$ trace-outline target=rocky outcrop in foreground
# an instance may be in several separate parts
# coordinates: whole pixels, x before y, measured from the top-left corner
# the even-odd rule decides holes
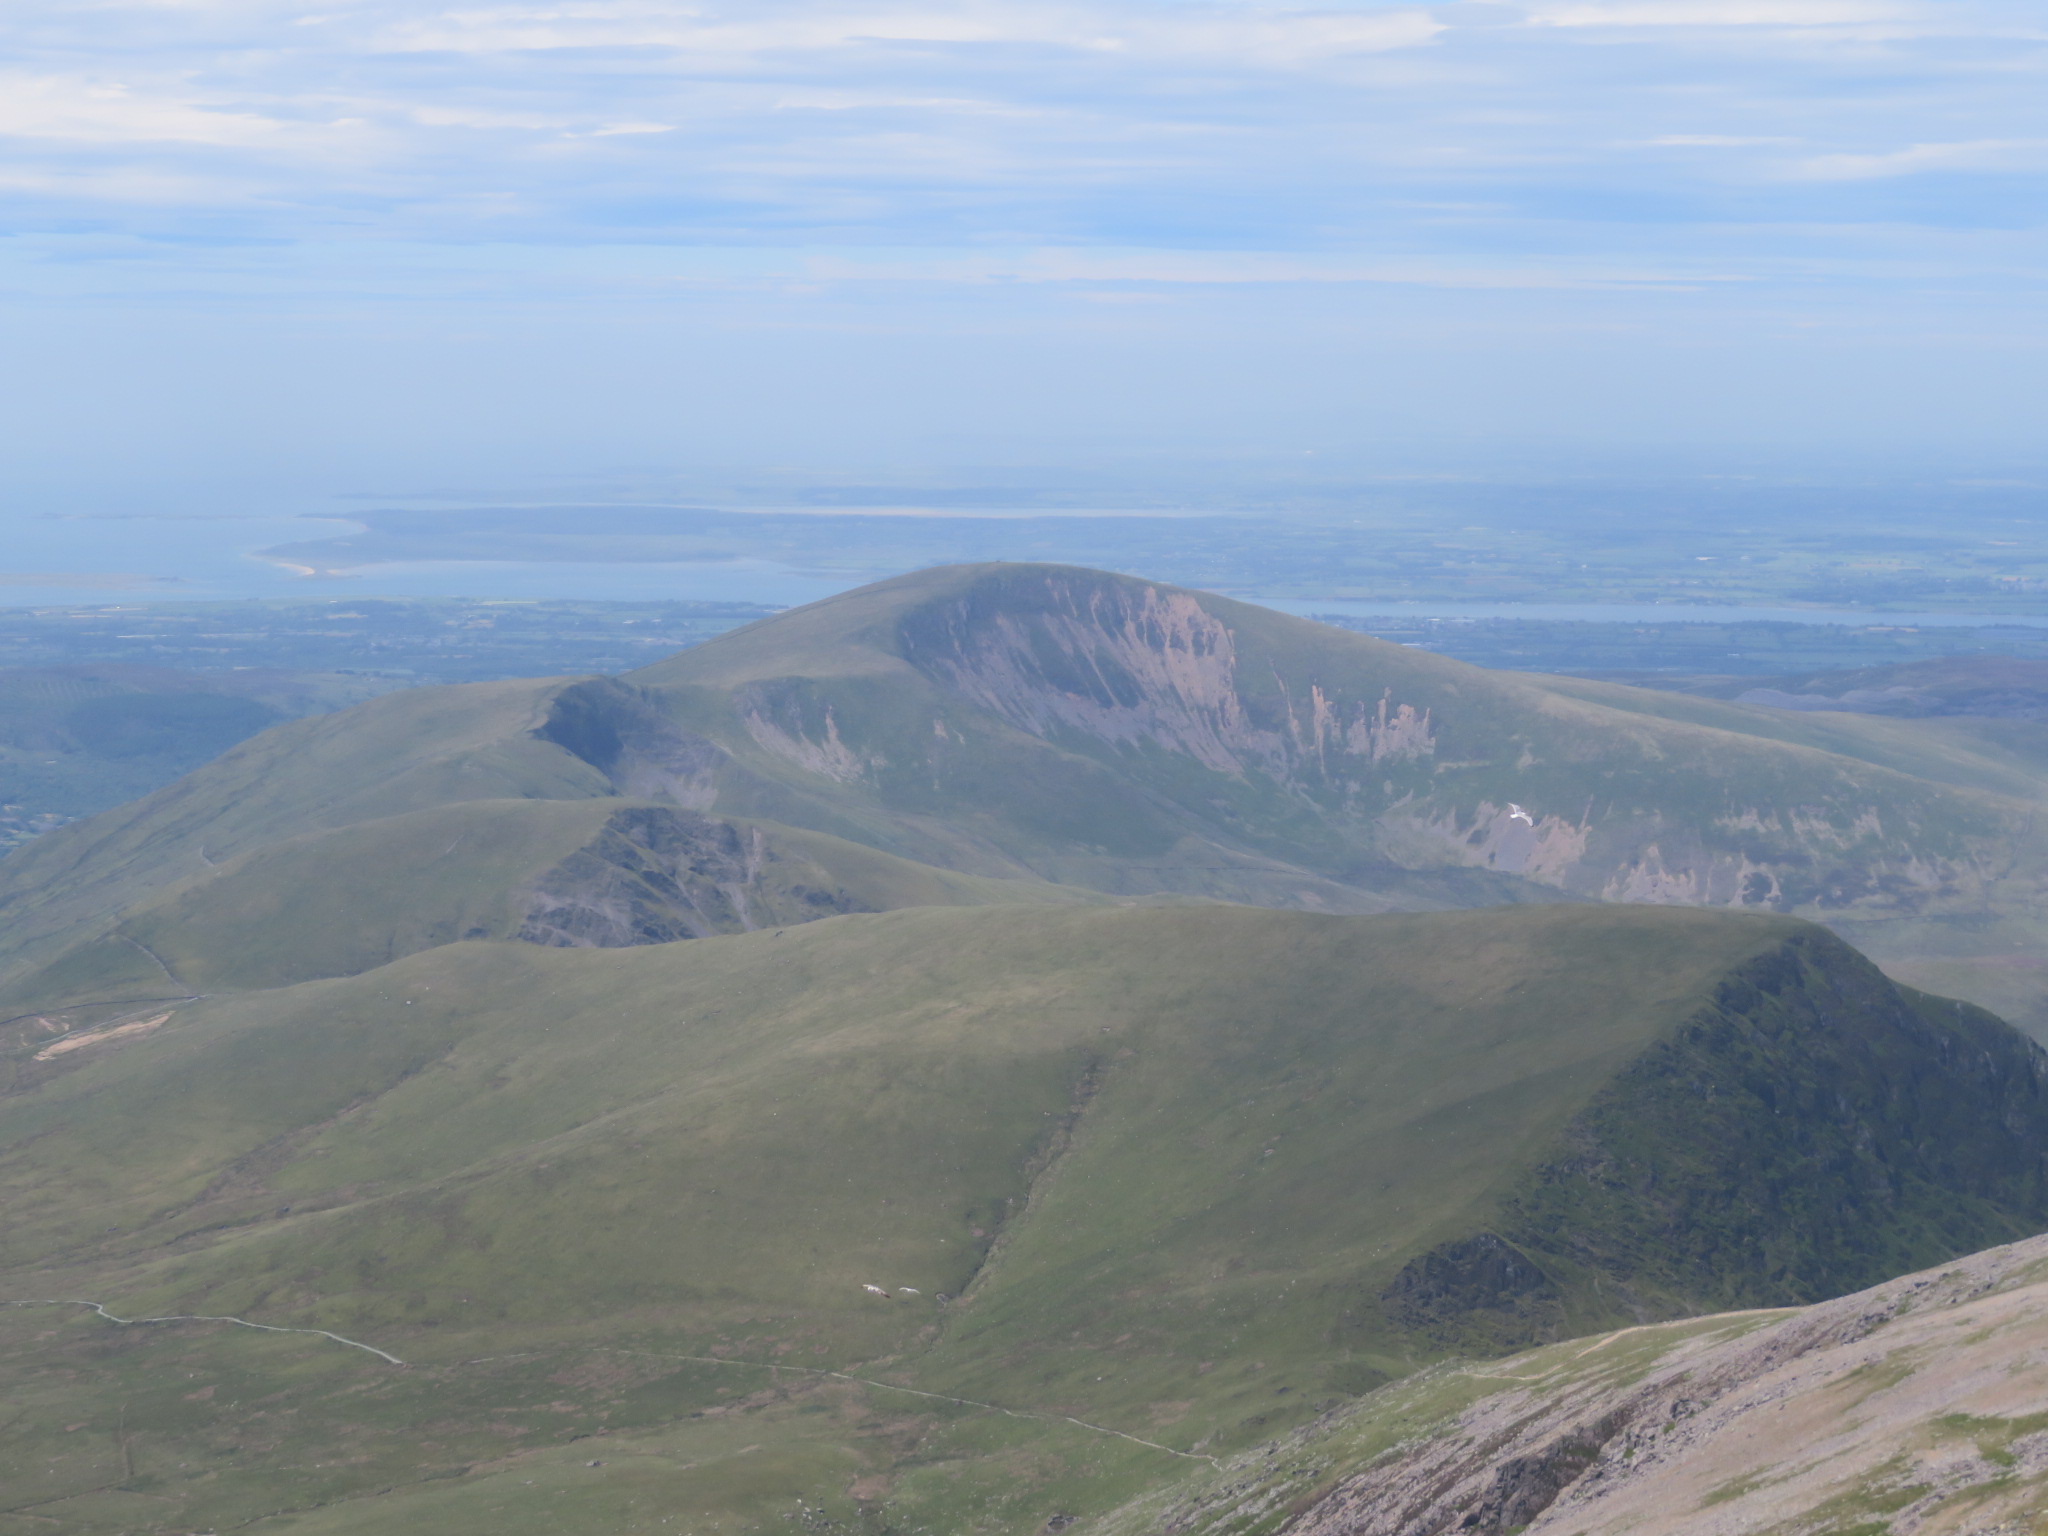
[[[1287,1536],[1620,1536],[1804,1536],[2031,1536],[2048,1528],[2048,1237],[2037,1237],[1806,1309],[1721,1316],[1620,1331],[1482,1365],[1447,1365],[1395,1384],[1227,1467],[1204,1487],[1128,1509],[1104,1528],[1121,1533],[1287,1532]]]

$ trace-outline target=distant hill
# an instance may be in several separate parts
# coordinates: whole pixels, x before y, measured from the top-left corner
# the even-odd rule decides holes
[[[0,669],[0,852],[65,821],[96,813],[155,790],[252,735],[290,718],[342,708],[381,690],[361,680],[329,675],[254,670],[201,674],[156,666],[102,663]]]
[[[1905,722],[1776,711],[1599,683],[1494,673],[1217,597],[1071,567],[990,565],[923,571],[761,621],[623,677],[414,690],[263,734],[152,797],[44,838],[0,864],[0,987],[24,1008],[333,976],[466,936],[612,946],[933,901],[1221,900],[1337,913],[1588,899],[1755,908],[1822,918],[1890,961],[2004,953],[2040,939],[2043,768],[2019,749]],[[1966,968],[1953,986],[2040,1025],[2038,990]]]
[[[2048,661],[2004,656],[1959,656],[1881,667],[1755,679],[1725,681],[1717,691],[1742,702],[1803,711],[1831,711],[1910,718],[1961,717],[2037,722],[2048,721]]]
[[[60,1018],[11,1021],[0,1115],[0,1301],[74,1300],[0,1311],[0,1367],[12,1409],[0,1469],[59,1530],[260,1529],[494,1532],[624,1529],[632,1512],[690,1512],[694,1530],[779,1530],[803,1508],[826,1529],[1036,1531],[1054,1516],[1107,1512],[1146,1487],[1304,1422],[1421,1363],[1711,1309],[1807,1303],[2048,1226],[2048,1056],[1981,1010],[1902,991],[1824,929],[1782,917],[1577,903],[1354,918],[1223,906],[914,908],[696,941],[604,948],[444,943],[354,976],[127,1011],[66,1031]],[[76,1302],[129,1318],[233,1318],[330,1337],[191,1322],[117,1328]]]

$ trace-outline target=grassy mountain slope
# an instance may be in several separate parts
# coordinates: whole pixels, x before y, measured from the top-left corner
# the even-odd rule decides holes
[[[147,1495],[194,1523],[325,1503],[342,1530],[361,1499],[380,1529],[523,1530],[501,1501],[575,1435],[644,1436],[631,1476],[706,1501],[704,1530],[776,1529],[794,1491],[855,1515],[861,1477],[900,1528],[1033,1530],[1066,1502],[1104,1510],[1186,1455],[1218,1455],[1442,1353],[1716,1304],[1797,1302],[2048,1224],[2048,1065],[2038,1050],[1979,1012],[1902,993],[1825,931],[1782,918],[1580,905],[1358,918],[1213,907],[1065,911],[1027,907],[901,910],[687,943],[604,950],[457,942],[355,976],[199,1002],[151,1026],[52,1055],[48,1036],[17,1024],[0,1116],[0,1183],[9,1213],[0,1300],[81,1296],[127,1317],[196,1313],[336,1331],[411,1362],[402,1372],[330,1341],[12,1317],[0,1347],[31,1408],[17,1443],[39,1457],[135,1396],[148,1447],[79,1461],[70,1530],[124,1529],[90,1502]],[[591,1525],[633,1486],[605,1467],[549,1496],[546,1517]],[[255,1419],[212,1406],[204,1381],[224,1382]]]
[[[594,770],[530,736],[555,688],[547,683],[519,682],[404,691],[382,697],[336,714],[295,721],[252,738],[163,790],[37,840],[0,861],[0,913],[10,960],[37,960],[180,883],[241,854],[300,835],[410,811],[480,799],[577,799],[605,795],[610,788]]]
[[[1937,783],[2023,799],[2039,796],[2048,759],[2037,744],[2048,743],[2040,727],[2024,722],[1958,717],[1900,719],[1835,712],[1801,712],[1558,675],[1539,680],[1547,689],[1608,707],[1809,748],[1873,764]]]

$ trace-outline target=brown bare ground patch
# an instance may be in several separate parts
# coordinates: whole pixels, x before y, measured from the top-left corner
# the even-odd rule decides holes
[[[171,1017],[169,1011],[151,1018],[67,1036],[53,1042],[36,1053],[32,1059],[38,1062],[47,1061],[79,1049],[146,1034],[160,1027]]]

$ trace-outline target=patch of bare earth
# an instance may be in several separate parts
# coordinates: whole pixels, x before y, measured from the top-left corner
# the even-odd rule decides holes
[[[67,1035],[46,1046],[34,1055],[33,1061],[43,1062],[77,1050],[147,1034],[162,1026],[171,1016],[169,1011],[151,1018]]]

